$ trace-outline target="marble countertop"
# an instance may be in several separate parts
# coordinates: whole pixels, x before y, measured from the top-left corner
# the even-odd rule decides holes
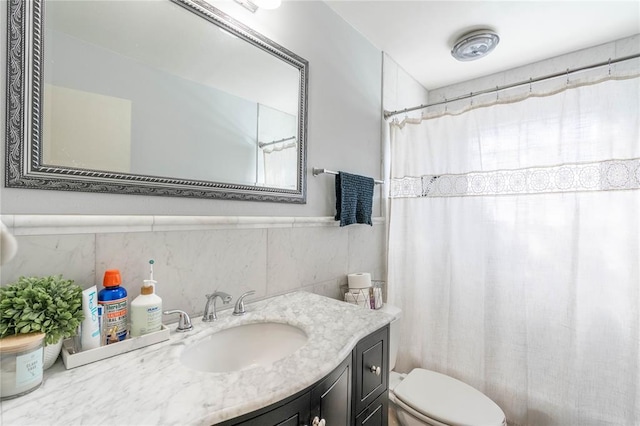
[[[205,323],[193,318],[194,330],[187,333],[172,332],[169,340],[134,351],[66,371],[60,358],[45,374],[42,386],[28,395],[0,402],[0,423],[4,425],[51,425],[55,424],[128,425],[214,424],[262,408],[307,388],[328,374],[347,357],[360,339],[390,322],[394,317],[380,311],[368,310],[336,300],[305,292],[294,292],[247,304],[247,314],[241,317],[232,316],[230,308],[220,312],[218,322]],[[206,373],[190,369],[181,364],[179,358],[184,348],[205,338],[214,332],[237,325],[269,321],[287,323],[301,328],[309,337],[308,342],[297,351],[267,367],[258,367],[232,373]]]

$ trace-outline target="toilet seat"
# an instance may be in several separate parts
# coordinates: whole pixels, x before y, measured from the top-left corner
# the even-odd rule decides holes
[[[420,417],[424,417],[424,421],[451,426],[501,426],[505,424],[505,416],[501,409],[488,397],[474,388],[454,378],[432,371],[418,368],[411,371],[392,391],[397,403]]]

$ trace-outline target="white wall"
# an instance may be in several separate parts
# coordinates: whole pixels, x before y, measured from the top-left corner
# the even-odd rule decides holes
[[[312,177],[311,167],[342,170],[377,178],[381,176],[380,157],[381,53],[321,1],[285,2],[275,11],[260,10],[253,15],[233,1],[213,3],[228,14],[309,61],[309,71],[307,205],[298,205],[164,197],[16,189],[1,187],[0,192],[0,209],[3,214],[147,214],[247,216],[332,216],[335,212],[335,200],[333,178],[327,175]],[[0,10],[0,68],[3,74],[0,96],[5,99],[6,47],[6,3]],[[378,188],[375,199],[374,216],[380,215],[380,192]],[[5,118],[5,103],[2,103],[0,114]],[[0,162],[4,170],[4,151]],[[4,141],[5,125],[0,133]]]
[[[386,52],[383,56],[383,106],[385,111],[398,111],[415,106],[424,105],[428,103],[429,96],[428,91],[395,62]],[[406,113],[407,117],[420,117],[421,110]],[[399,114],[398,119],[404,118],[405,114]]]

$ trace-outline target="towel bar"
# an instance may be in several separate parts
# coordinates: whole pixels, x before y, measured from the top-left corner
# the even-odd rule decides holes
[[[321,168],[313,168],[312,171],[313,175],[316,176],[320,174],[329,174],[336,175],[339,173],[338,172],[325,169]],[[384,181],[380,180],[375,180],[374,178],[374,183],[377,184],[384,184]]]

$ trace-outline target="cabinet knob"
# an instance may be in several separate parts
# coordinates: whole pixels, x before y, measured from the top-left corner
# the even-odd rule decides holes
[[[312,426],[326,426],[326,423],[325,419],[319,419],[318,415],[317,417],[316,415],[313,420]]]
[[[381,368],[373,365],[370,367],[370,371],[376,375],[376,376],[380,376],[381,372]]]

